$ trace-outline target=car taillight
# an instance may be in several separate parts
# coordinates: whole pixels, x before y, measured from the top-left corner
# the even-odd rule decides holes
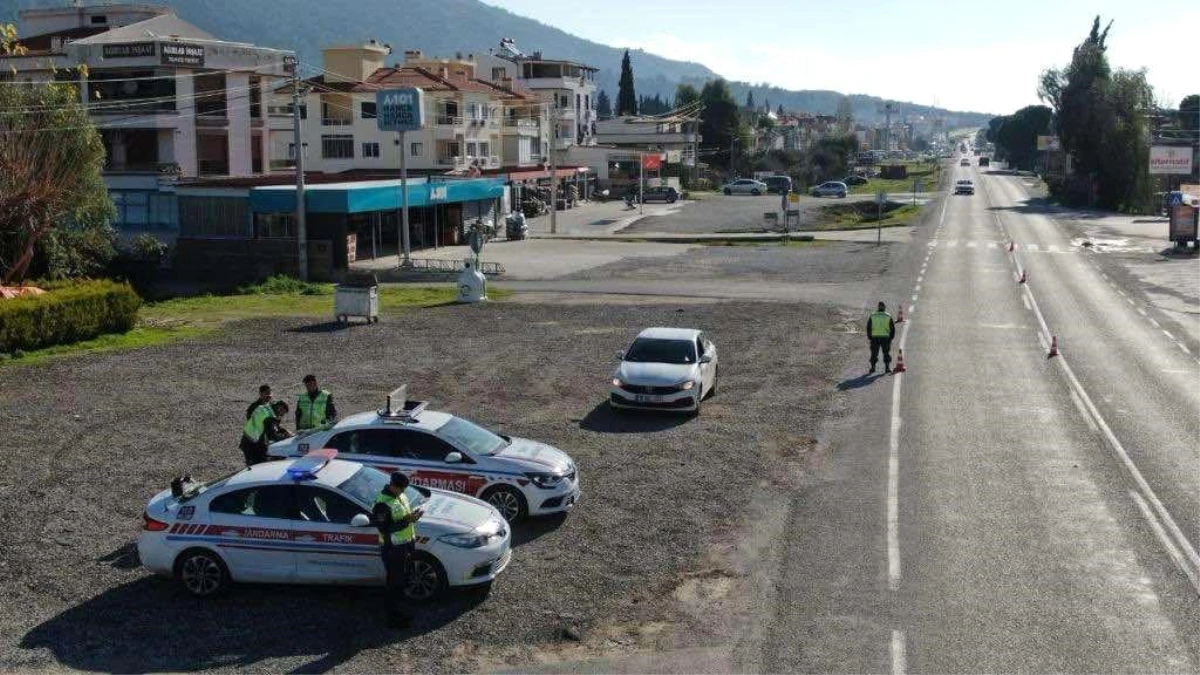
[[[150,517],[147,512],[143,512],[143,529],[147,531],[162,531],[168,529],[168,524]]]

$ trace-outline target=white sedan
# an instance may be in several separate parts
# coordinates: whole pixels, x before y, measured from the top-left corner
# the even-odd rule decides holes
[[[675,328],[650,328],[641,332],[627,350],[619,355],[620,362],[613,375],[609,401],[611,407],[621,409],[647,409],[681,411],[699,414],[703,399],[716,391],[718,376],[718,356],[716,346],[699,330]]]
[[[549,445],[518,437],[501,436],[463,418],[439,411],[427,410],[425,402],[407,401],[405,386],[394,391],[382,409],[351,415],[332,425],[277,442],[269,447],[268,453],[271,458],[299,457],[315,449],[330,448],[338,450],[342,459],[367,464],[387,472],[402,470],[414,484],[451,490],[482,499],[498,509],[507,521],[514,522],[528,515],[544,515],[571,511],[580,497],[580,478],[574,462],[567,454]]]
[[[756,196],[768,193],[768,185],[764,182],[752,179],[738,179],[722,186],[723,193],[727,195],[738,194],[750,194]]]
[[[141,564],[155,574],[177,579],[192,595],[206,597],[219,593],[233,582],[322,584],[384,585],[386,577],[380,554],[379,535],[368,514],[389,477],[376,469],[334,458],[335,451],[319,451],[300,459],[259,464],[206,484],[180,479],[150,500],[143,513],[143,527],[137,543]],[[448,586],[488,585],[509,563],[511,556],[509,526],[492,506],[476,499],[444,491],[410,486],[406,492],[411,506],[425,512],[416,525],[416,552],[406,593],[413,600],[431,600]]]

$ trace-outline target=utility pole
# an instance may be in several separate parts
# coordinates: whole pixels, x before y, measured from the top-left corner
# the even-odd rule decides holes
[[[409,208],[409,202],[407,188],[406,131],[398,132],[400,144],[401,195],[402,215],[401,229],[403,254],[400,267],[411,267],[412,263],[410,255]]]
[[[550,158],[551,188],[550,221],[550,231],[552,235],[557,233],[556,221],[557,201],[557,180],[556,171],[557,167],[556,156],[556,142],[558,134],[558,122],[557,118],[558,108],[558,93],[553,93],[553,102],[551,112],[551,123],[550,146],[549,150]]]
[[[298,275],[300,280],[308,281],[308,264],[306,218],[305,176],[303,167],[304,149],[301,127],[300,102],[300,81],[297,67],[292,74],[293,90],[292,94],[295,156],[296,206],[296,217],[298,248]]]
[[[645,176],[645,153],[641,152],[639,155],[639,195],[638,199],[639,203],[639,215],[644,215],[644,198]]]

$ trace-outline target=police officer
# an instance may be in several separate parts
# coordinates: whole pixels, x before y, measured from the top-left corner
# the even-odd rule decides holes
[[[246,421],[239,446],[244,455],[247,467],[266,461],[267,457],[267,447],[269,443],[291,437],[290,433],[280,425],[280,420],[288,413],[288,404],[283,401],[274,401],[270,404],[264,403],[257,406]]]
[[[867,332],[870,343],[870,367],[868,374],[875,372],[880,350],[882,350],[885,367],[885,373],[891,373],[891,363],[890,346],[895,334],[895,324],[890,314],[886,312],[886,306],[884,302],[880,301],[875,312],[870,315],[867,322]]]
[[[248,406],[246,410],[246,418],[248,421],[256,408],[263,404],[269,404],[272,400],[272,392],[271,387],[267,384],[262,384],[259,388],[259,397]]]
[[[337,415],[332,396],[328,391],[319,388],[315,375],[308,374],[303,379],[306,391],[298,396],[296,412],[296,427],[298,431],[316,428],[336,420]]]
[[[410,574],[410,562],[415,549],[415,524],[424,513],[421,509],[412,509],[405,493],[410,481],[403,472],[392,472],[389,482],[377,497],[373,508],[372,519],[379,532],[381,554],[386,571],[385,611],[389,627],[396,629],[408,627],[410,618],[404,608],[406,604],[404,593]]]

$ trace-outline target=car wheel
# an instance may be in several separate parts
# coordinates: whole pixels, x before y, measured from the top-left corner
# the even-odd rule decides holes
[[[509,486],[501,485],[492,488],[485,492],[481,498],[497,509],[507,522],[512,523],[521,519],[527,515],[528,511],[524,496],[517,490]]]
[[[204,549],[189,549],[181,554],[177,559],[175,567],[175,575],[177,579],[191,595],[198,597],[210,597],[218,594],[227,588],[230,583],[230,577],[227,567],[217,555]]]
[[[753,189],[750,193],[754,196],[759,196],[761,195],[761,191],[757,189]]]
[[[838,195],[839,198],[846,198],[847,194],[844,192],[840,192]]]
[[[447,583],[445,571],[437,559],[427,553],[419,552],[413,555],[410,564],[410,576],[404,592],[407,599],[417,602],[427,602],[436,598],[445,590]]]
[[[728,196],[728,195],[732,195],[732,190],[728,188],[727,187],[724,191],[724,194]]]
[[[706,397],[710,398],[716,394],[718,385],[719,377],[719,367],[715,367],[713,371],[713,380]]]
[[[703,395],[702,395],[696,399],[695,409],[690,413],[692,417],[700,417],[703,401]]]

